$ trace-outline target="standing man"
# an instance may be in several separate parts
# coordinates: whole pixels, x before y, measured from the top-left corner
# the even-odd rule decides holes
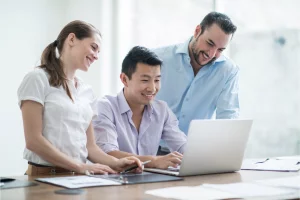
[[[161,66],[162,62],[154,53],[143,47],[135,46],[127,55],[124,59],[122,65],[122,71],[120,78],[125,87],[115,96],[107,96],[97,102],[98,116],[93,120],[95,137],[97,145],[106,153],[117,158],[121,158],[129,156],[134,156],[143,161],[152,160],[145,167],[166,169],[170,166],[177,167],[181,162],[186,143],[186,135],[178,128],[178,121],[176,117],[165,102],[154,99],[160,88]],[[156,156],[157,151],[161,138],[165,141],[172,152],[164,156]]]
[[[211,119],[215,113],[217,119],[226,119],[237,118],[239,114],[238,85],[238,79],[239,69],[232,60],[222,54],[228,45],[234,34],[237,28],[231,21],[229,17],[221,13],[216,12],[212,12],[208,14],[196,28],[192,37],[183,43],[155,49],[154,52],[163,60],[162,73],[161,89],[156,98],[162,100],[166,101],[179,120],[179,126],[181,130],[187,134],[190,121],[194,119]]]

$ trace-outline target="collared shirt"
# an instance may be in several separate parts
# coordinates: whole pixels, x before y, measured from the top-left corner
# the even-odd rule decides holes
[[[204,66],[195,76],[190,61],[188,47],[190,39],[184,43],[160,48],[152,50],[163,60],[162,70],[161,87],[156,98],[167,102],[167,103],[179,120],[179,126],[181,130],[187,134],[190,121],[194,119],[211,119],[215,113],[217,119],[232,118],[237,118],[239,115],[238,82],[239,68],[228,58],[223,55],[211,64]]]
[[[31,100],[40,103],[43,107],[43,116],[42,135],[56,148],[63,153],[81,162],[86,163],[88,153],[86,146],[87,141],[86,132],[92,120],[92,117],[96,115],[96,103],[97,99],[94,94],[90,86],[86,84],[76,76],[77,89],[71,80],[68,85],[74,101],[73,103],[62,86],[58,87],[52,87],[49,83],[49,77],[45,70],[37,68],[25,76],[18,90],[18,102],[20,107],[23,100]],[[23,156],[27,160],[37,164],[48,165],[52,165],[35,153],[25,148]]]
[[[143,114],[139,131],[136,128],[133,122],[132,117],[133,114],[126,100],[122,89],[122,91],[116,96],[108,96],[98,101],[98,117],[93,120],[94,130],[97,145],[105,152],[109,152],[117,150],[132,153],[138,155],[156,155],[160,140],[163,139],[169,147],[171,151],[177,151],[183,153],[186,142],[186,135],[179,129],[176,117],[168,107],[165,102],[157,100],[152,101],[150,105],[146,105]]]

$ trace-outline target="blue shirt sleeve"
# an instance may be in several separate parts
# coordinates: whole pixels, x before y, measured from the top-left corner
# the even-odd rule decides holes
[[[239,108],[240,110],[239,103],[239,96],[238,98],[239,86],[238,82],[239,80],[239,68],[236,68],[236,69],[231,75],[228,79],[222,91],[221,92],[217,101],[216,110],[216,118],[219,119],[231,119],[238,118],[239,116]]]
[[[187,136],[179,129],[178,125],[178,121],[175,115],[174,114],[167,105],[165,102],[165,106],[167,111],[167,117],[164,126],[162,135],[162,139],[165,141],[171,152],[176,151],[180,152],[178,153],[183,153],[186,145],[187,140]]]

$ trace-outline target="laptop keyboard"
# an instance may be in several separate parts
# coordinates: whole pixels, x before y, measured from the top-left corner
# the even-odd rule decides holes
[[[179,172],[180,168],[180,166],[179,166],[175,168],[173,167],[168,167],[168,171],[170,171]]]

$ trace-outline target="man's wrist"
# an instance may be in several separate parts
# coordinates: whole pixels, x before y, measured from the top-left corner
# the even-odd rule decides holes
[[[145,165],[145,167],[150,168],[156,168],[157,158],[158,160],[159,156],[151,156],[149,160],[151,160],[151,162]]]

